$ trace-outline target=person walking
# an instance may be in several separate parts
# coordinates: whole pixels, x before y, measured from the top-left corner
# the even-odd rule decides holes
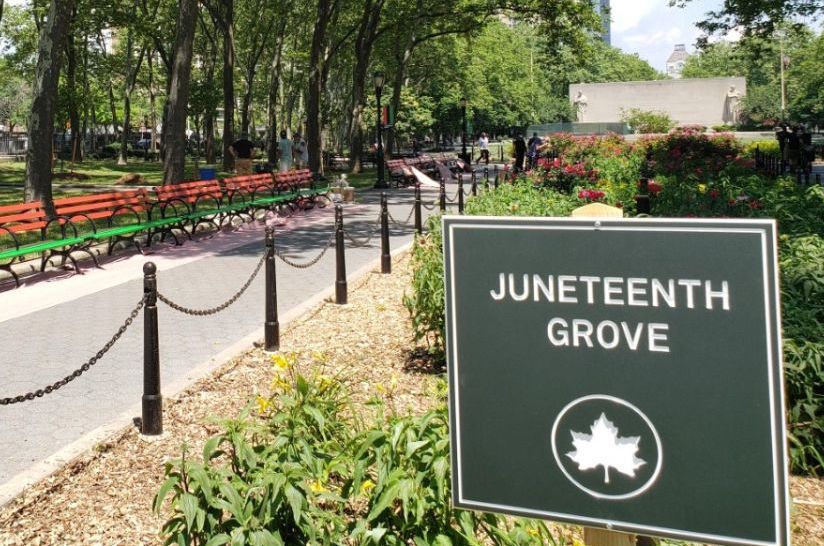
[[[249,140],[249,133],[241,133],[240,138],[230,145],[229,150],[232,155],[235,159],[235,171],[237,175],[249,175],[252,171],[252,161],[255,155],[255,144]]]
[[[489,139],[486,133],[482,132],[478,140],[479,144],[480,151],[480,155],[478,159],[478,163],[484,160],[486,165],[490,164],[489,163]]]
[[[279,163],[279,168],[280,172],[285,172],[291,169],[293,154],[292,145],[292,141],[287,138],[287,130],[282,130],[280,134],[280,139],[278,145],[279,154],[280,158]]]
[[[524,171],[524,164],[527,147],[523,137],[519,132],[513,142],[515,157],[515,163],[514,172],[517,173]]]
[[[296,133],[294,142],[293,143],[293,151],[295,163],[297,169],[305,169],[308,163],[308,147],[306,142],[302,137],[300,133]]]
[[[539,149],[543,143],[542,139],[538,135],[536,131],[528,142],[528,152],[527,152],[529,160],[528,167],[530,170],[534,168],[536,164],[539,152]]]

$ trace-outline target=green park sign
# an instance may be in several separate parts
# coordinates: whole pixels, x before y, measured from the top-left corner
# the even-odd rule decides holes
[[[463,508],[541,518],[634,533],[719,544],[764,546],[789,544],[785,426],[775,223],[767,220],[568,219],[444,217],[443,224],[454,506]]]

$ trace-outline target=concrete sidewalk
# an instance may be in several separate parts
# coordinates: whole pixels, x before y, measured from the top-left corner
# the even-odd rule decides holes
[[[142,296],[142,264],[150,259],[158,264],[158,290],[176,303],[193,308],[210,308],[225,302],[246,282],[263,255],[263,224],[248,224],[236,233],[221,233],[212,239],[189,242],[153,256],[130,255],[107,265],[105,269],[0,293],[0,397],[16,396],[46,386],[67,375],[89,359],[112,337]],[[0,408],[0,505],[9,500],[27,484],[54,469],[67,456],[65,449],[111,422],[123,423],[124,412],[139,405],[142,393],[143,323],[142,313],[109,353],[94,368],[56,392],[35,400]],[[235,304],[214,317],[185,316],[158,302],[161,370],[165,396],[170,384],[192,382],[191,371],[228,350],[238,350],[238,342],[262,328],[264,317],[264,274],[262,270],[247,292]],[[278,309],[282,317],[333,284],[335,280],[335,253],[332,247],[315,266],[299,270],[277,260]],[[276,248],[296,261],[305,262],[320,254],[333,231],[333,209],[329,206],[277,229]],[[375,223],[379,214],[379,193],[371,191],[359,193],[359,205],[344,205],[345,229],[359,241],[375,233],[368,247],[356,248],[347,240],[346,264],[349,275],[380,257],[380,238]],[[412,209],[415,193],[410,189],[389,191],[390,215],[402,223]],[[411,241],[413,228],[390,222],[391,245],[394,250]],[[424,203],[431,204],[437,199],[437,192],[425,192]]]

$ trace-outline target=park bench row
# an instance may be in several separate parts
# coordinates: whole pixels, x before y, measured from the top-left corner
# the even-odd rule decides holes
[[[439,153],[433,154],[422,154],[416,157],[410,157],[399,159],[386,160],[386,165],[391,180],[397,185],[404,185],[414,183],[415,177],[411,167],[414,167],[427,174],[434,176],[438,176],[438,164],[445,165],[450,169],[464,167],[455,163],[459,161],[453,154]]]
[[[273,174],[267,173],[222,179],[203,180],[153,188],[89,194],[54,200],[56,217],[49,217],[41,201],[0,206],[0,269],[9,272],[19,287],[19,279],[11,266],[34,255],[41,255],[41,272],[51,260],[60,257],[62,265],[70,261],[78,273],[81,269],[72,254],[78,252],[86,253],[99,266],[91,247],[106,243],[109,256],[120,243],[127,243],[143,251],[136,237],[145,233],[145,247],[150,246],[154,237],[159,235],[162,242],[168,235],[179,245],[178,232],[189,238],[203,225],[217,229],[238,219],[242,221],[253,219],[258,212],[268,210],[293,212],[297,208],[305,208],[319,202],[322,206],[329,188],[316,186],[312,172],[307,169]]]

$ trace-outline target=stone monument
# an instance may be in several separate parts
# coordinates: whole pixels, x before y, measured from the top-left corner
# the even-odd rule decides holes
[[[726,95],[723,120],[726,125],[736,125],[739,123],[740,115],[740,107],[741,93],[737,91],[736,85],[731,85]]]
[[[582,91],[578,91],[577,95],[573,101],[573,105],[576,113],[576,118],[578,122],[585,122],[586,112],[588,105],[588,100],[586,96]]]

